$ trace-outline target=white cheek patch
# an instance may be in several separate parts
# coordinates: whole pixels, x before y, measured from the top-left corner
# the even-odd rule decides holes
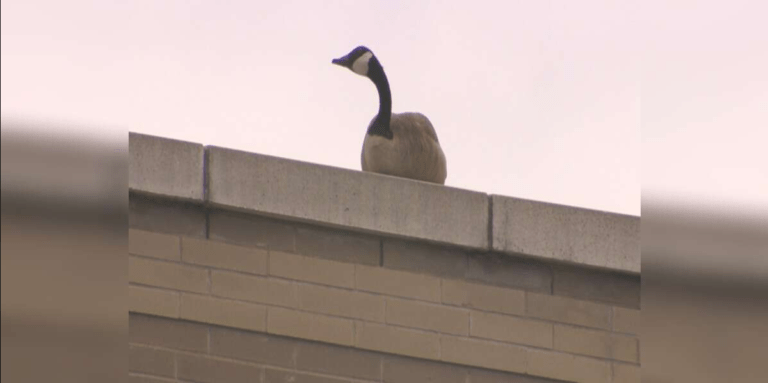
[[[369,61],[372,56],[372,52],[366,52],[354,61],[352,66],[352,70],[356,73],[362,76],[366,76],[368,71],[368,65]]]

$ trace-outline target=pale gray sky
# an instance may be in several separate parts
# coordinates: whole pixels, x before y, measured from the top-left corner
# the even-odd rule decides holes
[[[640,214],[641,72],[637,9],[615,1],[317,1],[94,1],[12,0],[2,1],[2,117],[41,118],[122,129],[358,170],[365,127],[379,108],[374,84],[329,62],[362,43],[372,49],[383,63],[393,92],[393,112],[418,111],[428,116],[435,126],[448,160],[448,186],[635,215]]]

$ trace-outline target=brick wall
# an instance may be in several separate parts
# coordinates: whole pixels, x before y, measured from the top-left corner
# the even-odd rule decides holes
[[[229,163],[202,146],[131,134],[131,177],[129,251],[130,343],[130,374],[132,382],[639,382],[639,254],[634,254],[636,218],[495,196],[479,198],[477,193],[394,178],[348,171],[242,153],[227,153]],[[328,173],[310,183],[298,173]],[[366,200],[383,188],[396,196],[380,195],[373,201]],[[312,199],[319,195],[328,200],[324,204]],[[433,206],[431,200],[445,200]]]

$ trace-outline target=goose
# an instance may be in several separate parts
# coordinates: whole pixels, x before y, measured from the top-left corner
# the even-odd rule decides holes
[[[379,99],[379,110],[368,126],[361,155],[362,171],[389,175],[444,185],[447,174],[446,159],[433,126],[427,117],[418,112],[392,113],[392,102],[389,84],[381,64],[371,50],[364,46],[358,46],[346,55],[332,60],[333,64],[345,67],[357,74],[369,78],[377,88]]]

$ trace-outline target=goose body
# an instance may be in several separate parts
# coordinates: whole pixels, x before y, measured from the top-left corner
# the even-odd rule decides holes
[[[433,126],[427,117],[419,112],[391,113],[391,95],[388,82],[381,65],[378,60],[368,48],[359,46],[342,58],[333,60],[334,64],[344,66],[356,73],[372,80],[379,92],[379,113],[373,118],[368,127],[364,141],[361,156],[362,170],[377,173],[440,184],[444,184],[447,175],[446,160]]]

